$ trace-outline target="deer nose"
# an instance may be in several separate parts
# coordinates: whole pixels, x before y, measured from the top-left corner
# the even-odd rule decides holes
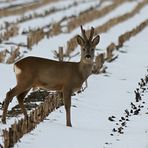
[[[86,55],[85,58],[90,59],[92,57],[90,55]]]

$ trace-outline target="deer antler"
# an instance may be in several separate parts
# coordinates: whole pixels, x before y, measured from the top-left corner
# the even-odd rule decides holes
[[[82,26],[81,24],[81,32],[83,37],[85,41],[88,41],[87,37],[85,33],[85,31]]]
[[[95,28],[91,27],[89,40],[90,42],[92,40],[94,33],[94,29]]]

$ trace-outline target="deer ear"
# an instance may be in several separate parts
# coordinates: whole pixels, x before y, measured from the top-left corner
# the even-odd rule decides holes
[[[100,39],[100,36],[98,35],[93,39],[92,44],[94,46],[95,46],[99,43]]]
[[[77,43],[81,46],[85,45],[83,44],[85,43],[83,38],[79,35],[77,37]]]

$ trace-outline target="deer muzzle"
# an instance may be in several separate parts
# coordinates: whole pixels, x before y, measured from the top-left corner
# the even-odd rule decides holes
[[[90,55],[86,55],[85,58],[87,59],[91,59],[91,56]]]

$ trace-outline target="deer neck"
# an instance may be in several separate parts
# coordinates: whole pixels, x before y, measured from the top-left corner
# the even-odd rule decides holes
[[[87,64],[82,61],[80,61],[79,64],[79,70],[81,74],[83,81],[85,81],[87,79],[90,74],[91,76],[92,70],[92,68],[93,64]]]

